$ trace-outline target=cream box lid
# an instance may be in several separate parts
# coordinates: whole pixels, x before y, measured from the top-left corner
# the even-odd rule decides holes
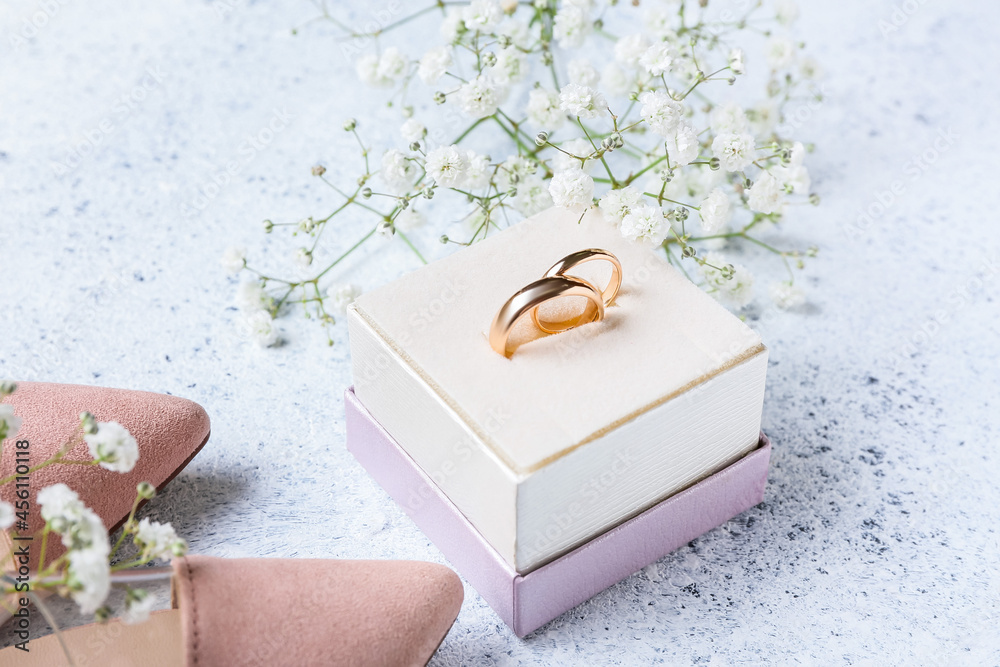
[[[581,210],[553,208],[358,298],[353,308],[515,475],[527,475],[764,350],[758,335],[675,269],[655,249],[627,240],[593,208],[580,219]],[[608,308],[605,319],[570,332],[540,338],[520,347],[509,360],[493,351],[485,335],[496,312],[514,292],[538,278],[561,257],[588,247],[612,251],[623,264],[623,285],[614,305]],[[592,262],[580,268],[589,270],[601,262]]]

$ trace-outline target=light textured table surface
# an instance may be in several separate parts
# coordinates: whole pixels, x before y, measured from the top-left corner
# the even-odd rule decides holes
[[[757,322],[772,352],[763,425],[776,444],[766,502],[612,588],[521,641],[506,629],[473,589],[433,664],[893,664],[995,664],[1000,662],[1000,477],[998,392],[1000,321],[1000,190],[994,182],[1000,146],[997,80],[999,5],[979,2],[921,3],[896,31],[883,36],[878,21],[892,19],[893,2],[854,2],[805,5],[800,34],[827,69],[827,102],[802,125],[799,135],[818,146],[809,162],[822,207],[798,209],[784,234],[789,241],[817,242],[823,250],[805,274],[810,307]],[[313,15],[309,2],[236,2],[223,19],[217,2],[64,2],[23,48],[8,40],[40,3],[5,2],[0,27],[0,376],[145,389],[189,397],[207,407],[214,425],[210,444],[147,510],[147,515],[174,523],[196,553],[231,556],[443,559],[344,449],[342,391],[350,382],[346,330],[338,324],[329,348],[319,327],[294,316],[282,319],[284,346],[262,351],[239,337],[232,303],[236,282],[223,274],[217,258],[230,243],[246,245],[266,265],[287,264],[292,240],[260,233],[262,219],[293,220],[330,209],[331,193],[308,173],[320,161],[344,179],[356,175],[355,153],[340,124],[355,115],[375,143],[394,140],[398,118],[355,90],[354,75],[327,25],[314,25],[293,38],[288,29]],[[342,273],[369,288],[416,267],[413,255],[397,241],[364,251]],[[239,161],[241,171],[194,217],[181,211],[230,159]],[[241,141],[267,125],[276,112],[292,114],[286,128],[251,158],[240,152]],[[57,177],[52,164],[95,129],[102,139],[70,173]],[[862,230],[844,231],[898,179],[903,192]],[[144,99],[122,113],[115,101],[141,83],[149,67],[159,76]],[[354,241],[368,221],[351,218],[338,227],[339,248]],[[430,228],[417,241],[432,253],[443,252]],[[911,167],[950,130],[951,145]],[[69,605],[56,605],[62,622],[77,623]],[[354,11],[362,19],[383,4],[377,1]]]

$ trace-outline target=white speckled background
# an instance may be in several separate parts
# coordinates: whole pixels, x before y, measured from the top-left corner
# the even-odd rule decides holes
[[[761,330],[772,351],[763,424],[776,444],[766,502],[605,592],[521,642],[509,632],[473,590],[433,664],[1000,664],[999,391],[1000,189],[994,183],[1000,139],[996,28],[1000,6],[981,2],[919,2],[897,31],[882,36],[878,21],[892,19],[894,2],[803,3],[801,34],[828,70],[828,102],[802,125],[801,136],[819,146],[809,161],[822,207],[799,209],[788,238],[818,241],[824,250],[806,274],[812,304],[801,312],[765,316]],[[45,2],[5,2],[0,9],[0,376],[138,388],[183,395],[204,404],[214,420],[211,443],[146,511],[174,523],[196,552],[210,555],[442,559],[436,551],[345,451],[341,392],[350,382],[346,330],[338,325],[332,349],[317,326],[294,317],[281,320],[287,345],[265,352],[240,340],[231,303],[235,284],[218,268],[218,255],[232,242],[269,249],[274,267],[294,248],[288,239],[260,234],[262,218],[289,220],[330,209],[331,194],[307,172],[317,161],[350,178],[356,156],[340,125],[350,115],[364,118],[369,139],[392,140],[398,119],[354,91],[354,75],[328,27],[316,24],[293,38],[288,28],[313,16],[309,2],[237,2],[223,19],[218,2],[59,2],[43,28],[22,46],[9,39]],[[364,253],[346,267],[368,288],[417,266],[399,242]],[[71,173],[57,178],[51,165],[108,117],[114,127]],[[235,158],[241,171],[196,217],[180,214],[213,173]],[[239,152],[243,137],[264,127],[278,108],[295,116],[252,160]],[[895,179],[904,182],[903,193],[859,233],[843,232]],[[138,84],[151,66],[163,79],[131,111],[116,111],[115,100]],[[911,180],[907,162],[932,148],[939,131],[949,128],[959,137]],[[350,218],[340,227],[343,247],[355,239],[367,221]],[[362,19],[384,3],[353,3]],[[57,606],[61,622],[76,623],[69,605]],[[418,242],[440,254],[430,229]]]

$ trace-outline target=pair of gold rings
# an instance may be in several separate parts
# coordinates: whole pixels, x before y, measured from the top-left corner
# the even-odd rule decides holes
[[[529,312],[535,325],[541,331],[549,334],[560,333],[588,323],[600,321],[604,318],[605,308],[613,302],[619,291],[622,281],[622,267],[616,256],[609,251],[598,249],[588,249],[572,253],[561,259],[546,272],[542,278],[527,285],[511,297],[496,314],[490,327],[489,340],[491,347],[499,354],[510,357],[516,348],[509,347],[509,336],[516,323]],[[554,299],[574,296],[587,298],[587,302],[583,312],[566,320],[547,320],[539,314],[539,306]],[[586,280],[567,274],[574,267],[595,260],[608,261],[612,267],[612,274],[607,286],[602,291]]]

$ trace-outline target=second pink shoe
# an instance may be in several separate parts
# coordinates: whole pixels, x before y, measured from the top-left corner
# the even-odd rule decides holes
[[[283,559],[226,559],[191,556],[173,560],[173,610],[154,612],[146,623],[130,626],[117,621],[80,627],[62,632],[67,650],[78,665],[169,667],[245,667],[251,665],[290,667],[415,667],[426,664],[445,637],[461,609],[463,587],[457,575],[445,566],[422,562]],[[66,663],[64,650],[53,635],[31,641],[28,654],[13,647],[0,651],[0,667],[47,667]]]

